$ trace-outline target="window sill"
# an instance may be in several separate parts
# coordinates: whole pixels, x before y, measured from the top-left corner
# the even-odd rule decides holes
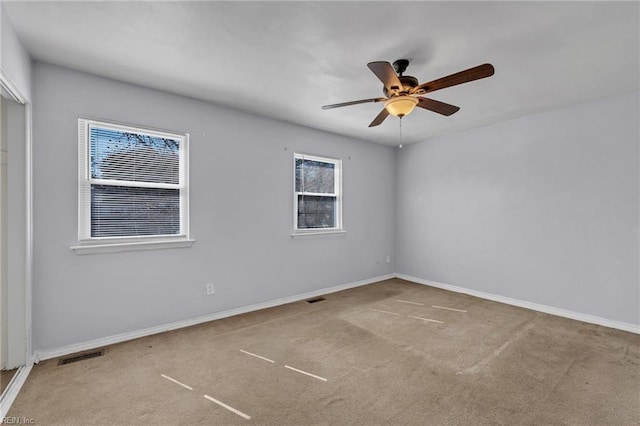
[[[179,240],[163,240],[145,241],[125,242],[97,244],[93,243],[75,246],[70,247],[77,255],[95,254],[112,253],[132,251],[153,250],[175,248],[187,248],[192,246],[195,241],[194,239],[183,239]]]
[[[293,231],[291,234],[291,238],[310,237],[336,236],[346,234],[347,231],[343,229],[339,230],[324,230],[302,231]]]

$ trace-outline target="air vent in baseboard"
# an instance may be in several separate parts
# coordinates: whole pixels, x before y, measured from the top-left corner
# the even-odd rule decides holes
[[[97,357],[103,356],[105,352],[105,349],[98,350],[87,352],[73,354],[69,356],[59,359],[58,364],[59,366],[80,361]]]
[[[326,300],[324,297],[317,297],[315,298],[306,300],[308,304],[309,303],[315,303]]]

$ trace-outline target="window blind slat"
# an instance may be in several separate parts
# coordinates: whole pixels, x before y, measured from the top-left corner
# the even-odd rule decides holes
[[[90,150],[91,178],[107,179],[174,184],[178,184],[180,180],[180,140],[174,139],[92,126],[90,130]]]
[[[179,234],[180,230],[180,191],[175,189],[143,188],[100,185],[91,185],[91,237],[111,237]]]

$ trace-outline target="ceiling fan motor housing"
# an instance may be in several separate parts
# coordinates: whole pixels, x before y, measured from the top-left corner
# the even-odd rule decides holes
[[[403,88],[399,88],[397,94],[409,94],[413,88],[419,85],[418,81],[415,77],[411,76],[398,76]],[[383,87],[383,92],[386,97],[390,97],[396,94],[396,93],[388,91],[386,87]]]

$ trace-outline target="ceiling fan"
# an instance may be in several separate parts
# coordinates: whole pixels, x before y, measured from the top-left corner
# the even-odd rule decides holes
[[[425,83],[420,84],[415,77],[403,75],[410,61],[406,59],[398,59],[392,65],[385,61],[372,62],[367,64],[368,68],[384,83],[383,92],[385,97],[366,99],[322,106],[323,110],[364,103],[384,102],[384,108],[369,125],[369,127],[377,126],[383,122],[389,114],[402,118],[412,112],[416,106],[447,116],[451,115],[458,111],[459,107],[421,96],[426,93],[492,76],[495,68],[490,64],[484,64]]]

